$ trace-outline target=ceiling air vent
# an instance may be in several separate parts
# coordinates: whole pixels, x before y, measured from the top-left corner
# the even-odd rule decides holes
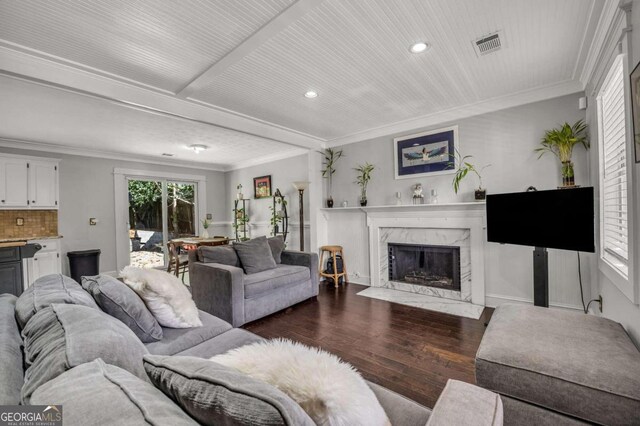
[[[473,42],[476,53],[479,56],[485,55],[496,51],[502,48],[504,44],[502,31],[497,31],[497,32],[484,36],[478,39]]]

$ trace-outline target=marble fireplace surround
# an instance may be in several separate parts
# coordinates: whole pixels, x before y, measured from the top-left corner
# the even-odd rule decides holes
[[[485,305],[484,258],[483,250],[484,242],[484,203],[461,203],[444,205],[427,205],[417,209],[408,205],[406,209],[397,208],[380,211],[367,211],[367,223],[369,231],[370,251],[370,268],[371,286],[398,290],[466,302],[481,306]],[[454,291],[388,280],[388,242],[397,243],[460,246],[461,291]]]

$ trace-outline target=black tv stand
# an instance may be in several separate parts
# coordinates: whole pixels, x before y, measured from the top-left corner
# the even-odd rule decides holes
[[[549,307],[549,289],[548,266],[548,253],[547,248],[539,247],[535,247],[533,254],[533,270],[534,292],[534,306]]]

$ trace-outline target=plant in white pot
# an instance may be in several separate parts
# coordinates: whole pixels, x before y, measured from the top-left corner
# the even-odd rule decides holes
[[[332,193],[332,177],[336,170],[335,166],[337,161],[343,156],[343,150],[335,150],[332,148],[327,148],[322,152],[320,153],[324,155],[324,168],[322,171],[322,177],[328,179],[328,190],[327,207],[332,208],[334,204]]]
[[[566,122],[558,128],[546,131],[544,136],[541,141],[541,147],[534,150],[539,153],[538,160],[546,153],[549,152],[555,155],[561,163],[562,187],[574,187],[575,183],[574,166],[573,167],[572,156],[573,148],[579,144],[583,145],[585,149],[589,148],[586,123],[582,119],[571,125]]]
[[[356,183],[361,187],[360,204],[362,206],[367,206],[367,188],[368,184],[371,179],[373,170],[375,169],[375,166],[367,162],[363,165],[360,165],[355,169],[358,173],[356,179]]]

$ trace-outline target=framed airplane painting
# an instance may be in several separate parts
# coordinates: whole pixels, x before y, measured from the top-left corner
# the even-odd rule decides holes
[[[394,138],[395,179],[401,179],[431,176],[454,173],[457,167],[455,153],[458,148],[458,126],[450,127]]]

